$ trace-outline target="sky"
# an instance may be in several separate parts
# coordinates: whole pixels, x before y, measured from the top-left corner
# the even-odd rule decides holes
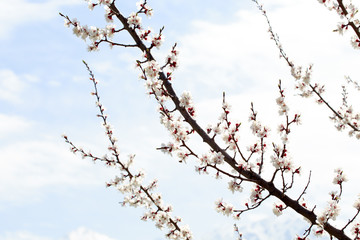
[[[240,194],[232,194],[227,189],[227,179],[216,180],[212,174],[199,176],[194,170],[195,158],[182,165],[177,160],[156,150],[161,144],[170,141],[170,136],[159,122],[159,116],[155,102],[145,94],[145,89],[134,66],[141,53],[135,49],[113,48],[103,45],[98,52],[88,52],[86,43],[72,34],[72,30],[65,27],[59,12],[88,25],[105,26],[104,11],[99,7],[90,12],[84,0],[0,0],[0,162],[0,240],[99,240],[142,239],[155,240],[164,239],[164,233],[155,227],[153,223],[140,221],[144,210],[119,206],[123,196],[114,189],[105,187],[105,182],[111,180],[118,172],[99,163],[95,164],[71,153],[61,137],[64,133],[77,145],[101,156],[106,153],[108,144],[97,115],[95,100],[90,94],[92,86],[82,60],[87,61],[98,80],[101,99],[106,108],[123,156],[131,153],[136,154],[134,166],[145,170],[148,182],[155,177],[160,181],[157,191],[162,194],[165,202],[174,205],[174,214],[183,218],[183,223],[189,225],[196,239],[212,240],[235,239],[232,224],[236,223],[246,239],[291,239],[297,234],[302,234],[308,227],[303,219],[289,209],[277,218],[272,212],[273,199],[268,200],[262,207],[243,215],[239,221],[217,214],[214,208],[217,198],[223,198],[239,207],[249,196],[249,185]],[[311,205],[316,205],[320,211],[330,199],[327,193],[337,188],[332,182],[334,168],[342,167],[350,180],[344,186],[344,194],[341,203],[342,214],[338,219],[339,227],[356,213],[351,206],[359,194],[359,155],[358,140],[348,137],[346,132],[337,132],[329,118],[330,113],[324,106],[315,104],[314,99],[302,99],[294,90],[294,83],[288,68],[270,39],[265,20],[252,1],[211,1],[171,0],[153,0],[147,2],[154,10],[154,16],[148,20],[144,19],[144,25],[156,30],[164,26],[165,43],[154,55],[161,62],[174,43],[178,43],[180,65],[175,73],[173,83],[178,92],[188,91],[192,93],[197,111],[197,119],[203,126],[216,122],[221,112],[222,93],[226,91],[227,101],[233,105],[232,117],[243,123],[240,142],[245,146],[250,143],[248,116],[251,101],[258,111],[260,120],[271,128],[271,141],[277,141],[277,125],[283,120],[278,116],[276,102],[278,80],[282,80],[292,113],[301,113],[303,124],[294,128],[290,138],[289,151],[295,163],[302,166],[304,171],[297,181],[292,196],[296,196],[306,184],[308,173],[312,170],[312,181],[305,197]],[[339,20],[335,13],[329,11],[314,0],[295,1],[269,0],[264,5],[274,28],[290,58],[298,65],[314,64],[314,80],[326,85],[326,97],[337,107],[341,102],[341,86],[345,84],[344,75],[349,75],[355,80],[360,80],[358,52],[350,46],[350,35],[341,36],[333,32]],[[122,0],[117,7],[126,15],[136,10],[136,1]],[[350,87],[350,100],[357,102],[356,93]],[[195,138],[194,143],[199,151],[207,151]],[[130,41],[125,35],[119,40]]]

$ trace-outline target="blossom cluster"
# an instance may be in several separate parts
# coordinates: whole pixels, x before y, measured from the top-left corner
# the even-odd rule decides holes
[[[264,138],[268,137],[268,133],[270,130],[270,128],[266,126],[263,126],[259,120],[257,120],[257,113],[252,106],[249,118],[249,120],[251,123],[250,129],[251,129],[253,134],[258,137],[260,138]]]
[[[176,154],[182,163],[191,155],[199,159],[201,165],[195,169],[200,173],[207,173],[207,167],[217,170],[216,178],[223,174],[230,178],[228,185],[230,192],[242,191],[241,183],[245,181],[258,182],[253,179],[246,179],[240,172],[246,170],[253,175],[254,164],[249,161],[253,153],[260,153],[261,157],[257,159],[258,175],[261,175],[261,169],[266,145],[265,140],[268,136],[270,129],[257,120],[257,114],[252,105],[250,115],[251,129],[258,141],[248,147],[249,156],[245,157],[239,147],[239,131],[240,123],[232,123],[229,118],[231,107],[225,100],[225,94],[222,107],[223,111],[217,124],[206,129],[207,133],[215,133],[211,139],[215,143],[215,136],[220,135],[221,139],[225,144],[224,148],[211,147],[210,151],[200,157],[192,151],[188,145],[189,136],[199,129],[190,123],[196,113],[190,92],[185,92],[178,98],[171,87],[172,73],[178,66],[178,51],[175,44],[162,67],[155,59],[150,52],[155,48],[160,48],[164,40],[163,28],[155,35],[151,29],[145,30],[142,24],[141,14],[151,17],[153,13],[146,0],[138,3],[138,11],[131,13],[126,19],[112,6],[113,0],[98,0],[97,3],[87,0],[91,11],[96,5],[105,4],[105,20],[111,23],[116,11],[117,16],[124,25],[122,29],[116,30],[114,25],[109,25],[102,29],[95,27],[81,26],[79,22],[65,17],[65,26],[72,26],[75,35],[84,39],[89,39],[92,43],[88,50],[96,50],[101,42],[107,42],[113,45],[137,47],[143,51],[143,61],[137,61],[137,66],[140,70],[148,93],[156,99],[160,116],[160,121],[166,128],[174,139],[167,144],[163,144],[158,149],[171,155]],[[161,229],[165,228],[169,230],[167,237],[171,239],[192,239],[192,235],[187,226],[177,226],[181,219],[177,217],[171,217],[172,207],[164,204],[161,195],[153,192],[157,184],[156,179],[147,186],[142,185],[145,174],[141,171],[135,172],[129,171],[135,155],[130,155],[127,161],[120,160],[120,155],[111,125],[107,121],[107,117],[104,113],[105,109],[99,101],[96,87],[97,83],[89,69],[95,88],[93,95],[97,97],[97,106],[100,111],[98,117],[102,118],[106,134],[110,142],[108,149],[112,154],[110,158],[106,156],[99,158],[76,147],[64,137],[71,146],[72,151],[81,153],[83,157],[103,161],[108,165],[120,168],[121,175],[106,184],[116,188],[125,195],[122,204],[136,207],[141,206],[147,209],[141,219],[154,221],[156,226]],[[289,125],[300,122],[300,115],[296,114],[291,122],[288,118],[289,108],[286,104],[284,92],[279,85],[280,97],[276,99],[279,108],[279,114],[286,116],[286,123],[279,126],[279,131],[282,137],[283,145],[279,146],[273,143],[273,154],[270,158],[275,169],[272,184],[276,174],[292,171],[292,184],[285,183],[283,174],[283,194],[293,185],[293,174],[298,173],[300,168],[294,169],[293,164],[287,154],[286,146],[290,132]],[[318,102],[323,102],[321,95],[325,87],[310,84],[312,65],[304,70],[300,67],[296,67],[285,55],[275,35],[271,32],[281,52],[291,68],[291,73],[297,81],[296,87],[300,90],[302,95],[306,97],[315,93],[320,98]],[[237,219],[242,212],[255,208],[271,195],[271,190],[268,196],[263,197],[264,187],[256,184],[250,194],[251,207],[246,203],[247,210],[234,210],[233,205],[226,203],[221,199],[216,202],[216,210],[228,216],[232,215]],[[334,220],[339,212],[338,202],[341,194],[332,193],[332,198],[324,212],[318,215],[318,222],[322,227],[330,219]],[[124,30],[128,31],[137,43],[133,45],[119,44],[110,41],[114,34]],[[346,6],[349,12],[343,14],[349,21],[342,25],[341,29],[346,28],[356,21],[354,17],[358,10],[351,5]],[[229,160],[227,150],[232,151],[235,165],[232,173],[219,169],[220,165]],[[279,217],[287,206],[283,203],[274,204],[273,213]],[[335,184],[341,185],[346,179],[341,170],[336,170],[337,175],[334,180]],[[349,107],[345,113],[338,113],[343,115],[348,114],[352,121],[357,118],[350,114]],[[175,105],[171,111],[166,102],[171,99]],[[354,205],[356,209],[360,210],[360,204],[358,200]],[[328,5],[330,0],[319,1]],[[148,47],[141,41],[149,41]],[[354,43],[360,42],[355,38]],[[306,188],[299,198],[305,193]],[[265,17],[267,12],[263,11]],[[240,159],[235,160],[238,155]],[[322,232],[322,228],[318,232]]]
[[[349,127],[350,128],[349,133],[350,136],[355,136],[360,139],[359,118],[360,114],[354,113],[352,107],[345,104],[337,111],[326,102],[323,96],[325,89],[324,85],[321,85],[317,83],[311,83],[312,69],[312,64],[304,70],[301,66],[297,66],[289,59],[280,42],[278,35],[273,32],[270,22],[266,14],[266,12],[256,0],[252,0],[257,3],[258,7],[266,18],[271,36],[280,52],[280,56],[286,61],[290,68],[291,74],[296,81],[295,88],[299,90],[302,97],[309,97],[315,95],[316,97],[316,102],[320,104],[324,103],[334,115],[330,117],[335,121],[335,127],[339,130]],[[331,10],[336,10],[340,17],[348,19],[348,24],[339,24],[341,27],[341,33],[350,26],[354,31],[356,36],[353,36],[352,44],[357,48],[360,48],[360,27],[359,20],[354,17],[358,13],[358,9],[351,2],[348,4],[344,4],[342,0],[319,0],[319,2],[327,6]],[[358,88],[357,82],[353,82],[356,88]],[[286,108],[282,108],[280,112],[286,111]],[[349,81],[347,82],[352,82],[348,77],[345,78]],[[282,99],[278,98],[278,102],[281,103]]]
[[[332,200],[328,202],[328,204],[325,209],[322,213],[318,214],[317,219],[317,220],[320,225],[320,226],[324,226],[330,219],[332,220],[336,220],[336,218],[339,214],[340,210],[340,208],[338,205],[338,201],[336,200]]]
[[[241,187],[241,183],[236,183],[238,182],[234,179],[228,182],[228,188],[233,194],[235,191],[242,192],[243,188]]]
[[[352,106],[347,104],[345,97],[343,100],[343,105],[336,111],[328,104],[326,104],[333,114],[330,118],[334,121],[336,129],[341,131],[346,128],[350,128],[348,132],[349,136],[354,136],[358,139],[360,139],[360,113],[354,111]],[[291,68],[291,72],[293,76],[297,80],[296,83],[295,88],[299,90],[302,97],[309,97],[314,94],[319,98],[315,101],[320,104],[326,102],[322,96],[325,91],[324,85],[314,84],[310,84],[310,80],[312,71],[312,65],[310,65],[304,72],[301,67],[295,67],[294,64]],[[282,104],[282,99],[277,99],[278,104]],[[280,112],[286,110],[283,108],[281,108]],[[346,81],[351,82],[348,77]],[[356,83],[354,83],[355,87],[357,86]]]
[[[336,184],[341,185],[342,183],[347,181],[347,177],[346,176],[341,168],[338,168],[333,171],[336,173],[336,174],[333,180],[333,183]]]
[[[113,12],[110,8],[109,6],[115,1],[113,0],[99,0],[95,3],[91,1],[93,0],[84,0],[88,2],[88,7],[91,11],[92,10],[98,5],[104,5],[105,13],[105,20],[108,22],[113,22],[113,17],[114,13]]]
[[[149,185],[145,186],[143,182],[146,174],[142,171],[135,172],[131,170],[131,166],[134,160],[135,155],[129,155],[126,161],[120,159],[120,153],[116,144],[117,140],[114,136],[112,127],[108,122],[108,117],[105,113],[105,109],[102,103],[101,104],[97,88],[98,83],[88,65],[84,62],[89,72],[91,81],[93,82],[94,90],[91,94],[96,97],[96,106],[98,107],[99,111],[98,117],[102,119],[103,125],[105,129],[105,133],[109,140],[110,144],[108,148],[112,155],[110,158],[106,156],[99,158],[90,153],[86,153],[82,148],[77,148],[73,143],[69,141],[67,136],[63,136],[66,142],[71,145],[71,150],[75,153],[80,153],[83,158],[90,158],[95,161],[99,160],[104,162],[109,166],[119,169],[121,174],[106,184],[107,187],[113,186],[124,195],[123,201],[121,202],[123,206],[143,207],[149,210],[142,216],[142,220],[151,220],[155,222],[156,227],[161,229],[166,228],[170,231],[166,235],[169,239],[180,240],[189,240],[193,238],[192,234],[187,226],[179,226],[178,223],[182,220],[178,217],[172,217],[171,215],[173,208],[170,206],[163,203],[161,194],[153,193],[153,191],[157,185],[157,180],[153,180]]]
[[[164,66],[160,66],[157,61],[153,60],[152,59],[150,51],[152,47],[159,47],[163,39],[162,32],[162,28],[159,34],[155,36],[152,40],[151,46],[143,53],[144,61],[137,61],[137,66],[141,71],[140,79],[145,80],[145,85],[148,94],[154,96],[159,105],[158,109],[160,113],[160,123],[165,126],[175,141],[167,144],[162,144],[159,150],[172,155],[174,152],[179,158],[180,162],[185,162],[187,158],[190,154],[188,150],[186,150],[186,143],[189,138],[189,135],[194,131],[184,124],[183,117],[173,111],[169,111],[167,105],[167,101],[170,100],[170,95],[167,91],[163,81],[170,81],[173,71],[178,67],[178,63],[177,59],[179,52],[176,48],[176,43],[172,48],[170,54],[166,57],[166,62]],[[181,108],[185,109],[191,117],[195,117],[195,109],[190,92],[184,92],[179,99],[179,104],[177,111]],[[151,30],[141,31],[140,39],[146,40],[151,31]],[[168,67],[167,71],[165,74],[165,68]]]
[[[177,67],[178,69],[178,58],[179,52],[175,47],[177,46],[174,46],[170,53],[167,57],[167,64],[168,64],[171,71],[174,71]]]
[[[350,3],[346,4],[343,3],[343,1],[327,0],[317,0],[322,4],[323,4],[330,10],[335,10],[338,15],[339,15],[341,19],[345,19],[345,21],[341,22],[339,22],[335,31],[342,35],[343,33],[349,29],[349,26],[353,29],[355,34],[351,37],[351,45],[356,49],[360,49],[360,32],[359,34],[360,26],[360,21],[358,18],[357,19],[359,10],[350,0]]]
[[[180,107],[181,107],[185,108],[192,117],[196,116],[195,115],[195,111],[192,99],[191,93],[187,91],[183,93],[180,98]]]
[[[312,96],[314,92],[321,94],[325,91],[324,86],[321,86],[316,83],[315,82],[314,86],[310,84],[312,73],[313,65],[309,65],[305,70],[300,66],[295,66],[295,64],[291,62],[290,61],[291,67],[291,75],[293,76],[296,81],[295,88],[299,90],[302,97],[308,97]],[[317,100],[318,104],[323,102],[321,100]]]
[[[95,3],[91,0],[85,0],[88,4],[88,8],[91,10],[93,10],[95,6],[100,5],[105,5],[106,7],[112,4],[114,0],[97,0]]]
[[[232,204],[225,203],[223,200],[224,199],[218,199],[215,203],[215,207],[216,211],[223,214],[227,216],[230,216],[233,212],[234,208]]]
[[[71,20],[70,19],[70,18],[64,16],[65,18],[64,22],[65,21],[64,25],[67,27],[73,26],[73,32],[76,36],[82,38],[85,42],[88,38],[92,44],[88,46],[88,50],[91,51],[98,50],[98,46],[101,41],[106,41],[110,43],[112,46],[112,42],[108,40],[113,38],[114,34],[116,31],[116,26],[113,24],[106,25],[105,28],[100,28],[93,26],[88,27],[87,25],[81,25],[79,21],[75,18]]]
[[[346,128],[350,128],[348,132],[349,136],[354,136],[358,139],[360,139],[360,113],[354,111],[352,106],[347,104],[343,98],[343,105],[336,111],[328,104],[326,104],[333,114],[330,118],[334,121],[336,129],[341,131]],[[308,97],[314,94],[318,97],[317,102],[320,104],[326,102],[322,96],[325,91],[324,85],[320,85],[316,83],[312,85],[310,82],[312,67],[312,65],[303,72],[301,67],[296,67],[292,66],[291,70],[293,77],[297,80],[302,80],[296,82],[296,89],[300,90],[300,95],[303,97]],[[277,101],[281,104],[281,98]],[[355,87],[357,86],[355,83]]]
[[[279,169],[285,172],[286,172],[290,171],[294,169],[292,160],[288,157],[286,148],[273,144],[273,150],[274,154],[270,156],[273,166],[277,169]]]
[[[340,185],[340,194],[335,191],[330,192],[331,199],[328,203],[326,207],[321,213],[317,215],[317,220],[319,224],[320,230],[319,230],[317,231],[317,235],[321,235],[323,231],[321,231],[321,230],[324,226],[330,219],[332,220],[336,220],[336,218],[339,214],[340,210],[340,208],[338,204],[341,198],[342,190],[342,183],[346,181],[347,181],[347,179],[342,169],[339,168],[334,170],[335,174],[335,176],[333,180],[333,184]]]
[[[219,118],[219,122],[214,126],[209,125],[207,129],[208,134],[212,132],[216,135],[213,136],[220,135],[223,141],[226,145],[225,149],[228,149],[232,151],[239,151],[238,145],[239,135],[239,128],[241,124],[240,123],[236,123],[234,124],[230,121],[229,116],[231,110],[231,106],[228,102],[224,101],[223,100],[222,108],[222,112]]]
[[[137,28],[141,29],[141,25],[142,19],[138,14],[133,12],[133,14],[132,12],[128,18],[127,23],[128,21],[129,26],[135,29]]]
[[[356,223],[352,228],[352,234],[355,235],[355,236],[354,240],[360,240],[360,223]]]
[[[342,105],[339,110],[330,117],[334,122],[335,123],[335,127],[340,131],[344,130],[347,126],[351,126],[348,132],[349,136],[354,136],[358,139],[360,139],[360,128],[359,130],[360,124],[360,114],[355,112],[354,111],[352,106]]]
[[[151,18],[149,17],[153,16],[153,9],[148,5],[146,1],[140,0],[142,1],[137,2],[136,4],[139,11],[139,12],[144,13],[147,17]]]
[[[155,222],[155,226],[160,229],[167,228],[169,229],[169,233],[166,235],[171,239],[192,239],[192,235],[187,226],[178,226],[177,224],[181,222],[181,218],[177,217],[172,217],[171,213],[173,210],[172,206],[163,204],[162,195],[155,193],[150,192],[156,187],[156,180],[153,181],[149,186],[145,187],[142,186],[142,180],[144,177],[144,172],[139,172],[138,174],[134,175],[130,178],[126,184],[124,182],[125,178],[123,174],[121,177],[116,177],[113,181],[107,184],[107,186],[115,186],[121,193],[129,195],[125,195],[122,205],[127,205],[135,207],[142,206],[149,210],[143,214],[142,221],[151,220]],[[156,209],[152,208],[155,204]]]
[[[219,170],[218,167],[224,163],[224,157],[222,153],[221,152],[209,151],[209,152],[204,154],[200,157],[198,158],[199,160],[200,165],[199,166],[195,166],[195,171],[199,173],[200,174],[209,174],[208,170],[206,169],[209,167]],[[240,183],[238,187],[235,187],[234,185],[234,190],[242,191],[241,190]],[[220,175],[218,171],[215,176],[216,178],[220,178]]]
[[[132,12],[128,18],[127,17],[127,22],[129,26],[135,30],[142,41],[143,40],[150,41],[151,43],[150,49],[155,46],[158,50],[162,44],[164,40],[164,36],[162,34],[163,27],[158,34],[155,34],[151,36],[150,35],[152,31],[151,29],[147,29],[146,31],[142,25],[142,19],[140,15],[141,14],[145,14],[150,19],[153,14],[153,10],[147,3],[147,1],[141,1],[137,3],[138,11],[136,12]]]
[[[255,185],[254,188],[251,189],[250,201],[254,204],[261,200],[262,200],[262,193],[264,189],[260,186],[259,185]]]
[[[88,27],[87,25],[81,26],[79,21],[76,19],[70,20],[70,18],[61,14],[59,14],[65,18],[65,26],[70,27],[72,24],[73,28],[73,33],[84,40],[88,39],[92,42],[88,47],[88,51],[93,51],[98,50],[98,47],[101,42],[108,42],[111,48],[115,45],[123,46],[127,47],[130,46],[134,47],[135,45],[115,43],[110,40],[113,38],[114,33],[124,30],[115,30],[115,25],[111,24],[106,26],[103,28],[93,27],[95,26]],[[153,15],[153,11],[148,5],[146,1],[141,1],[137,3],[138,8],[138,12],[132,12],[127,19],[128,26],[136,30],[139,35],[141,39],[150,40],[152,44],[150,48],[154,47],[159,48],[162,43],[164,38],[161,33],[155,35],[150,38],[149,37],[151,30],[144,30],[142,26],[142,19],[140,14],[144,14],[149,18]],[[105,13],[105,20],[112,24],[115,13],[111,8],[112,3],[113,5],[113,0],[99,0],[95,2],[91,0],[86,0],[88,3],[89,10],[93,10],[95,6],[100,5],[104,5]]]
[[[153,14],[153,9],[150,7],[148,5],[146,1],[141,1],[136,3],[138,10],[138,12],[132,12],[128,18],[128,22],[129,26],[135,29],[142,29],[141,22],[142,24],[142,19],[139,15],[140,13],[144,13],[149,19]]]

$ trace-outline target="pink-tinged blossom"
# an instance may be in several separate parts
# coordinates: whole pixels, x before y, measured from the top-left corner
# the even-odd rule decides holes
[[[209,154],[204,154],[200,157],[200,161],[202,165],[206,165],[210,163],[210,159]]]
[[[189,239],[189,240],[193,239],[193,236],[190,230],[188,225],[183,225],[185,226],[180,226],[180,236],[184,239]]]
[[[88,1],[88,6],[89,10],[91,10],[92,11],[96,5],[97,4],[95,4],[90,1]]]
[[[180,98],[180,106],[185,108],[193,106],[192,105],[192,97],[190,92],[186,91],[187,92],[183,92]]]
[[[236,142],[232,141],[230,142],[228,147],[230,148],[227,148],[231,151],[237,151],[237,147]]]
[[[260,143],[256,143],[254,144],[253,144],[247,147],[247,150],[253,153],[259,152],[261,149],[261,145]]]
[[[80,25],[76,25],[78,26],[74,26],[73,29],[73,34],[77,36],[78,37],[80,37],[82,33],[82,29]]]
[[[224,157],[222,153],[220,152],[216,152],[218,153],[213,153],[213,155],[211,160],[212,162],[210,163],[215,164],[222,164],[224,160]]]
[[[143,11],[145,15],[149,18],[151,18],[151,17],[153,14],[153,9],[149,7],[147,3],[146,3],[142,0],[136,3],[138,10],[139,10]]]
[[[159,228],[160,229],[162,229],[164,225],[168,222],[170,217],[169,216],[166,212],[162,211],[159,211],[157,215],[156,216],[155,222],[155,226]]]
[[[336,217],[339,215],[340,209],[338,205],[338,201],[337,200],[333,200],[329,202],[328,201],[328,205],[322,213],[317,215],[317,220],[321,226],[323,226],[327,223],[329,219],[334,220],[336,220]]]
[[[252,131],[254,135],[255,135],[260,138],[266,138],[268,136],[268,132],[271,130],[267,127],[265,126],[262,126],[260,122],[256,121],[253,121],[253,122],[250,128],[251,128]]]
[[[334,185],[335,184],[337,184],[341,185],[342,183],[347,181],[347,177],[346,176],[341,168],[338,168],[333,171],[337,174],[336,175],[333,180]]]
[[[151,79],[159,78],[158,77],[158,75],[160,71],[160,67],[158,65],[156,61],[153,60],[148,62],[146,67],[144,68],[146,76],[150,78]]]
[[[192,97],[190,93],[190,92],[185,91],[181,96],[179,100],[180,100],[180,107],[182,107],[186,109],[189,114],[193,117],[195,116],[195,109],[192,102]]]
[[[340,22],[339,22],[336,29],[334,31],[338,32],[340,35],[343,35],[344,31],[347,30],[348,30],[348,25],[344,24],[346,23]]]
[[[109,23],[113,22],[113,13],[111,9],[106,5],[104,6],[105,12],[104,16],[107,23],[108,21]]]
[[[355,223],[357,224],[354,224],[351,230],[352,234],[356,236],[354,239],[355,240],[359,240],[360,238],[360,223]]]
[[[258,201],[262,199],[262,189],[259,185],[255,185],[255,187],[251,189],[250,201],[254,204],[258,202]]]
[[[287,157],[285,157],[271,156],[271,161],[273,165],[276,169],[280,169],[285,171],[286,172],[287,172],[293,169],[293,164],[291,160]]]
[[[233,206],[232,204],[224,203],[222,199],[218,199],[215,203],[215,207],[216,211],[223,214],[224,215],[228,216],[232,214],[234,209],[233,210]]]
[[[279,204],[274,203],[273,209],[273,213],[277,216],[278,216],[282,215],[284,208],[285,207],[283,203],[277,203]]]
[[[111,39],[113,36],[115,32],[115,28],[116,26],[112,24],[111,25],[107,25],[105,29],[105,35],[109,38]]]
[[[223,102],[222,107],[225,113],[226,111],[227,115],[229,113],[231,109],[231,105],[227,102]]]
[[[160,34],[158,34],[153,37],[151,43],[152,41],[152,46],[156,47],[158,50],[162,44],[164,40],[164,37]]]
[[[359,211],[360,211],[360,194],[359,197],[355,202],[353,206],[355,208]]]
[[[299,80],[301,78],[302,72],[302,67],[300,66],[295,67],[294,64],[291,68],[291,75],[297,80]]]
[[[222,134],[223,130],[223,128],[219,125],[215,126],[212,128],[212,129],[214,133],[218,135],[221,134]]]
[[[178,60],[177,55],[172,54],[167,57],[167,61],[171,70],[172,71],[173,71],[178,68]]]
[[[312,66],[314,65],[310,64],[308,68],[306,68],[304,75],[303,74],[302,79],[305,84],[309,84],[310,82],[311,77],[312,73]]]
[[[186,162],[186,160],[188,157],[190,155],[181,150],[180,149],[177,153],[178,159],[179,157],[179,162]]]
[[[100,39],[101,35],[100,36],[100,31],[97,27],[93,26],[91,26],[88,30],[88,36],[90,40],[94,42]]]
[[[142,21],[141,17],[137,16],[139,15],[137,14],[133,12],[134,13],[129,14],[131,15],[129,16],[127,21],[130,26],[131,27],[135,28],[139,28],[140,30],[141,26],[141,21]]]
[[[243,188],[241,186],[239,182],[238,184],[235,180],[231,180],[228,184],[228,188],[233,194],[235,191],[242,192]]]
[[[354,49],[360,49],[360,39],[356,36],[352,36],[351,39],[351,45],[352,45]]]
[[[279,115],[285,115],[283,114],[287,115],[289,110],[288,106],[286,105],[284,99],[285,101],[285,97],[283,96],[281,96],[277,98],[276,101],[276,102],[279,107]]]

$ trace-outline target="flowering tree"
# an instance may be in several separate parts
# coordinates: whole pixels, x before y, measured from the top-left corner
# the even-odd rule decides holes
[[[216,211],[239,220],[240,215],[261,206],[263,202],[272,197],[277,199],[273,207],[274,214],[280,216],[286,208],[290,208],[307,220],[309,225],[302,235],[296,236],[296,239],[307,239],[310,234],[318,235],[327,234],[338,239],[360,239],[360,222],[355,222],[360,210],[360,198],[354,202],[354,214],[343,227],[335,227],[335,221],[339,213],[338,205],[343,193],[343,184],[347,179],[342,169],[336,169],[333,182],[340,190],[331,192],[327,207],[321,211],[315,210],[315,206],[309,206],[305,201],[306,191],[311,181],[311,172],[305,187],[294,197],[290,197],[288,193],[293,186],[296,178],[301,171],[301,166],[297,166],[292,160],[288,151],[289,136],[293,127],[300,123],[301,117],[299,113],[291,113],[286,100],[286,93],[279,80],[278,87],[278,96],[276,100],[283,122],[277,127],[281,141],[270,139],[270,128],[260,122],[255,106],[251,104],[249,119],[252,134],[256,137],[256,142],[248,142],[245,146],[239,142],[241,123],[232,121],[231,108],[223,92],[222,112],[218,120],[207,126],[200,126],[196,120],[196,110],[189,92],[177,93],[172,86],[173,73],[178,67],[178,53],[177,44],[174,44],[165,60],[161,61],[154,58],[153,51],[161,47],[164,39],[164,27],[155,32],[143,26],[141,16],[152,17],[153,11],[146,0],[137,3],[137,11],[125,17],[117,7],[116,0],[99,0],[95,2],[88,0],[90,10],[101,5],[105,6],[105,17],[109,24],[104,28],[82,25],[78,21],[60,13],[65,20],[65,26],[72,27],[74,34],[89,42],[88,51],[97,51],[103,43],[115,46],[140,49],[142,56],[136,63],[141,78],[145,84],[147,93],[154,98],[158,105],[161,122],[173,138],[168,142],[157,149],[169,155],[176,155],[180,162],[185,162],[190,158],[197,158],[198,164],[195,170],[200,174],[216,173],[216,177],[228,178],[228,187],[231,192],[241,192],[245,183],[253,186],[249,194],[250,201],[239,207],[235,206],[220,199],[216,201]],[[107,184],[116,188],[125,195],[121,205],[143,206],[146,210],[141,220],[152,220],[159,229],[167,228],[166,236],[171,239],[194,239],[188,225],[180,224],[181,218],[172,216],[172,207],[164,203],[160,194],[153,192],[157,184],[156,180],[147,184],[143,183],[144,172],[133,169],[132,164],[135,155],[131,155],[124,159],[120,154],[113,131],[107,116],[97,88],[98,82],[88,64],[84,62],[94,87],[93,93],[99,112],[97,116],[101,119],[110,144],[108,148],[110,155],[99,157],[76,146],[67,136],[63,136],[73,152],[96,161],[103,161],[106,165],[120,169],[120,174]],[[360,115],[354,111],[352,106],[347,100],[347,89],[343,87],[343,102],[339,109],[334,108],[324,96],[325,87],[311,80],[312,65],[305,68],[296,65],[287,55],[271,25],[265,10],[256,0],[252,0],[268,22],[270,36],[288,67],[295,83],[295,87],[301,97],[311,97],[328,109],[337,129],[348,131],[350,135],[360,139]],[[360,21],[356,18],[358,10],[352,2],[346,4],[341,0],[318,0],[321,4],[336,12],[342,20],[335,30],[341,34],[345,31],[352,31],[351,45],[356,49],[360,49]],[[208,151],[202,153],[188,140],[197,134],[207,146]],[[123,43],[113,40],[116,34],[128,34],[134,43]],[[263,174],[268,162],[272,163],[272,173],[270,177]],[[345,78],[360,91],[359,85],[349,77]],[[120,23],[121,27],[116,27],[115,22]],[[239,240],[243,236],[239,232]]]

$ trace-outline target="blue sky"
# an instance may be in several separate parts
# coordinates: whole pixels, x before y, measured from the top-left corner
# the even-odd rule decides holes
[[[199,176],[194,172],[195,159],[185,165],[154,149],[171,138],[159,123],[155,102],[147,96],[133,63],[141,56],[137,50],[118,48],[111,50],[105,45],[96,53],[87,52],[85,43],[64,26],[58,12],[75,17],[83,24],[104,26],[103,9],[88,10],[86,2],[81,0],[14,0],[3,2],[0,11],[0,179],[0,240],[65,240],[164,239],[163,232],[155,228],[153,223],[140,221],[142,209],[123,208],[118,204],[123,197],[113,189],[105,189],[105,182],[117,175],[116,171],[73,155],[60,136],[65,132],[73,142],[102,156],[108,145],[98,118],[93,97],[89,94],[92,89],[82,59],[88,62],[100,83],[99,88],[103,103],[107,109],[123,154],[136,153],[136,167],[145,169],[149,179],[159,178],[159,191],[163,194],[165,202],[173,204],[175,215],[181,216],[190,227],[197,239],[236,239],[231,229],[234,221],[215,212],[214,203],[220,196],[239,206],[249,193],[233,195],[227,191],[227,182],[216,180],[211,176]],[[278,56],[278,51],[270,40],[265,21],[251,1],[219,1],[153,0],[148,3],[154,10],[154,16],[144,23],[156,30],[164,26],[165,44],[155,55],[161,60],[176,41],[180,47],[180,67],[175,74],[174,85],[178,91],[191,90],[198,112],[198,121],[205,125],[215,122],[220,113],[222,91],[226,92],[230,103],[234,106],[234,117],[244,124],[242,140],[246,146],[249,106],[253,102],[265,124],[269,125],[275,138],[278,119],[275,101],[278,79],[282,79],[288,92],[291,110],[302,112],[303,124],[293,131],[290,148],[295,162],[304,166],[305,172],[298,181],[297,190],[305,185],[308,170],[313,170],[313,179],[307,195],[308,201],[321,209],[329,198],[326,193],[336,188],[331,184],[334,167],[342,166],[349,177],[342,206],[344,216],[338,220],[343,222],[353,214],[351,206],[359,191],[360,176],[357,172],[358,141],[336,131],[328,119],[329,112],[312,101],[295,96],[292,79],[288,68]],[[266,1],[269,16],[291,58],[298,64],[314,63],[314,78],[327,85],[329,99],[337,106],[341,101],[341,87],[345,73],[358,80],[360,76],[357,70],[358,54],[350,45],[350,37],[333,33],[338,20],[335,14],[328,11],[314,0],[307,0],[299,3],[282,0]],[[303,232],[307,227],[303,220],[290,211],[278,218],[273,215],[271,209],[274,199],[252,213],[245,214],[237,224],[247,239],[288,239]],[[135,1],[119,1],[121,11],[127,15],[136,9]]]

